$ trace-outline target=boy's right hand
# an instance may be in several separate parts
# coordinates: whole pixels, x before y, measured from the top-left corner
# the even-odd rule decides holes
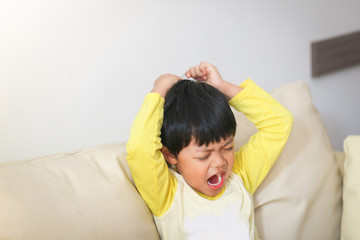
[[[171,74],[167,73],[169,74],[164,74],[158,77],[155,81],[154,86],[151,92],[159,93],[164,99],[169,89],[178,81],[182,79],[178,76]]]

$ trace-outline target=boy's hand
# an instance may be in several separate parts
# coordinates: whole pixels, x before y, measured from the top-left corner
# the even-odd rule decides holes
[[[199,65],[191,67],[191,68],[186,71],[185,75],[189,78],[191,77],[198,81],[203,81],[216,88],[220,88],[224,81],[221,76],[219,72],[215,66],[209,63],[205,62],[201,62]]]
[[[188,70],[187,70],[185,74],[187,78],[191,77],[198,81],[202,81],[216,88],[222,92],[228,99],[229,100],[242,90],[242,88],[234,84],[227,81],[223,80],[219,72],[215,66],[209,63],[205,62],[201,62],[199,65],[192,67]]]
[[[169,74],[164,74],[158,77],[155,81],[154,86],[151,92],[159,93],[164,99],[168,91],[177,81],[181,80],[181,78],[175,75],[171,74],[167,73]]]

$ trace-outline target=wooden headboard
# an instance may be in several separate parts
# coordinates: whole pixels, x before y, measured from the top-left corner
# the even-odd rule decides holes
[[[356,32],[331,38],[319,41],[311,42],[312,62],[312,75],[315,77],[337,70],[352,66],[360,63],[360,31]]]

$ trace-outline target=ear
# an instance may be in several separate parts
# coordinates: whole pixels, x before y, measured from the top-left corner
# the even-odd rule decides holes
[[[161,150],[162,153],[165,159],[168,163],[173,165],[177,164],[177,160],[175,156],[174,155],[170,153],[169,149],[165,146],[163,146]]]

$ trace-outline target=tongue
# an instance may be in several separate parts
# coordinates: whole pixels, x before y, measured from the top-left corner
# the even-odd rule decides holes
[[[208,179],[208,182],[212,184],[217,184],[219,181],[219,176],[218,175],[214,175]]]

